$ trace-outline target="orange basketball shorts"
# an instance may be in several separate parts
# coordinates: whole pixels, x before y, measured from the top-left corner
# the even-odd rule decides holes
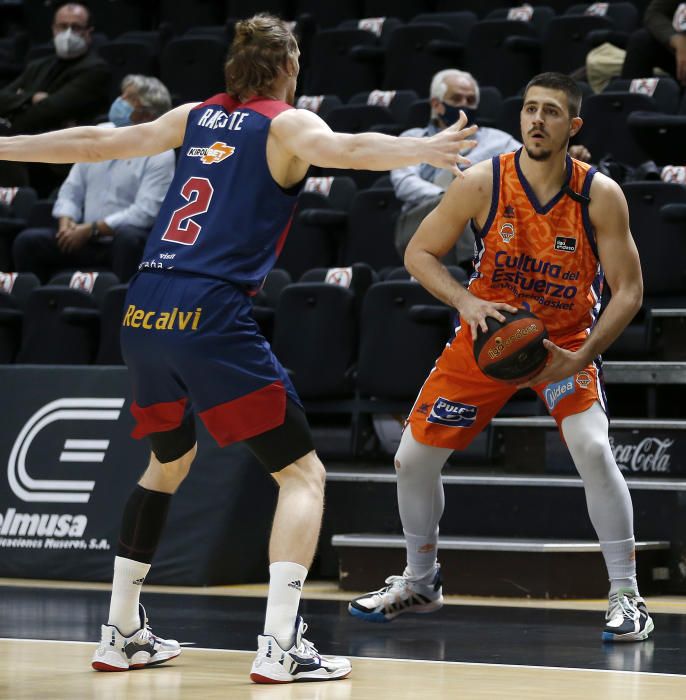
[[[414,438],[424,444],[457,450],[466,448],[500,410],[516,391],[514,386],[491,379],[480,370],[474,359],[470,327],[460,327],[452,342],[445,348],[421,389],[407,420]],[[554,383],[537,385],[534,389],[560,427],[564,417],[585,411],[597,401],[607,410],[600,365],[594,361],[574,375]],[[559,344],[563,348],[574,351],[578,349],[586,338],[585,333]]]

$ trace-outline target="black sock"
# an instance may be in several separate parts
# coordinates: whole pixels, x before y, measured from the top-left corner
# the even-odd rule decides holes
[[[137,485],[127,501],[123,516],[118,549],[118,556],[149,564],[157,548],[166,519],[172,494],[149,490]]]

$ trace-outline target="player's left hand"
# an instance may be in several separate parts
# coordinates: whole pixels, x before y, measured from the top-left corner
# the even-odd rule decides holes
[[[560,347],[548,339],[543,339],[544,346],[549,352],[549,360],[543,369],[526,383],[517,386],[518,389],[525,388],[531,388],[537,385],[557,382],[576,373],[586,366],[589,362],[578,352],[571,351]]]
[[[89,223],[75,225],[71,227],[58,231],[56,237],[58,248],[64,253],[69,253],[81,249],[91,237],[91,232],[92,228]]]

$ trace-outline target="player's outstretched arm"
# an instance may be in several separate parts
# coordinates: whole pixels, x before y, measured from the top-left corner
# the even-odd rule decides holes
[[[182,143],[188,114],[195,104],[184,104],[166,113],[154,121],[132,126],[116,128],[105,128],[94,126],[77,127],[34,135],[22,135],[0,138],[0,160],[54,163],[93,162],[153,155],[177,147]]]
[[[304,163],[322,167],[353,169],[388,170],[420,163],[428,163],[436,167],[452,170],[454,174],[459,175],[458,163],[469,165],[470,161],[459,154],[474,146],[476,142],[467,140],[478,129],[474,126],[465,128],[467,120],[463,113],[457,123],[432,137],[425,138],[395,137],[378,133],[349,134],[333,132],[323,120],[313,113],[306,110],[290,110],[281,114],[272,123],[271,132],[279,141],[280,146]]]

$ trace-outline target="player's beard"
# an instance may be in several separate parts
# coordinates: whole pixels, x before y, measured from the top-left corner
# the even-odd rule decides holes
[[[529,158],[535,161],[541,162],[549,160],[553,155],[555,153],[566,152],[568,148],[568,140],[566,140],[558,150],[550,149],[542,150],[535,152],[531,150],[525,145],[525,149]]]

